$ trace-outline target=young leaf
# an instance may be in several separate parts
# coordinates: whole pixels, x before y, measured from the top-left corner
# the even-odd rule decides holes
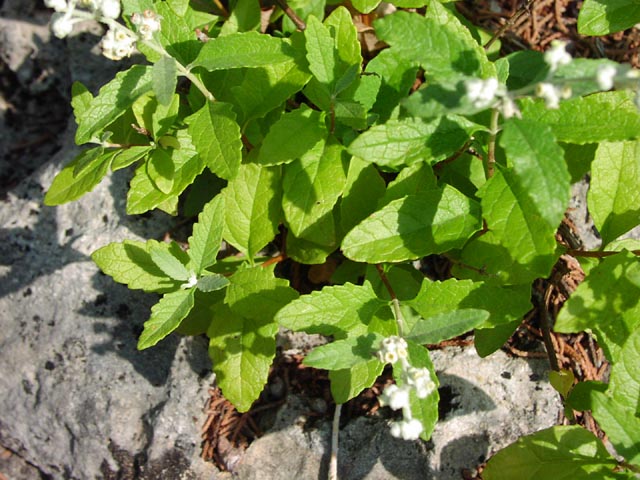
[[[127,167],[142,159],[150,153],[153,147],[149,146],[134,146],[129,148],[120,150],[114,157],[111,166],[112,171],[116,171]]]
[[[340,70],[341,75],[352,66],[356,67],[354,73],[359,73],[362,61],[361,46],[358,40],[358,33],[351,14],[345,6],[340,6],[333,10],[329,16],[325,19],[324,24],[329,30],[334,38],[334,43],[336,51],[336,60],[344,66]],[[335,92],[339,92],[338,88]]]
[[[349,163],[348,172],[344,191],[340,205],[340,219],[342,230],[346,232],[350,230],[376,210],[376,205],[385,193],[385,182],[378,172],[374,165],[354,156]]]
[[[185,290],[179,290],[165,294],[156,305],[151,308],[151,317],[145,322],[143,331],[138,341],[138,349],[143,350],[156,344],[176,329],[180,323],[188,314],[192,308],[194,303],[194,293],[195,289],[187,289]]]
[[[332,370],[348,369],[358,364],[367,362],[371,360],[379,348],[380,342],[385,338],[381,335],[373,333],[369,333],[365,335],[354,336],[341,340],[337,340],[330,343],[314,348],[305,358],[303,364],[321,369]]]
[[[278,231],[278,226],[282,217],[281,198],[282,200],[280,168],[276,167],[271,168],[252,163],[241,164],[238,175],[230,182],[223,192],[225,204],[224,238],[248,257],[251,263],[254,256],[274,238]]]
[[[115,155],[118,153],[118,150],[110,150],[105,153],[103,147],[97,147],[92,149],[84,150],[73,160],[62,169],[54,179],[45,196],[44,203],[50,206],[58,205],[72,201],[93,190],[100,182],[107,172]]]
[[[316,146],[320,142],[327,137],[328,133],[324,121],[324,115],[320,112],[311,109],[303,104],[299,109],[283,114],[281,118],[272,125],[264,140],[258,156],[257,162],[263,165],[276,165],[290,162],[301,157]],[[296,141],[291,141],[292,137]]]
[[[174,183],[175,169],[171,153],[160,147],[159,147],[152,150],[147,163],[146,164],[147,169],[146,172],[155,187],[164,194],[168,194],[172,191]]]
[[[152,67],[152,74],[153,90],[155,93],[159,103],[163,105],[169,105],[173,97],[177,83],[177,71],[176,60],[172,57],[163,55]]]
[[[483,128],[461,117],[452,115],[447,117],[440,117],[430,121],[414,118],[407,118],[400,120],[391,120],[384,124],[373,127],[356,138],[349,146],[349,153],[382,166],[395,168],[423,161],[433,164],[450,156],[463,146],[473,132]]]
[[[319,220],[331,215],[333,208],[342,192],[346,183],[347,157],[341,144],[331,138],[322,148],[310,152],[298,160],[286,165],[283,170],[283,198],[282,205],[287,224],[294,235],[312,240],[323,228]]]
[[[236,176],[242,159],[242,144],[240,128],[235,120],[235,114],[230,104],[219,102],[207,102],[201,109],[186,119],[191,137],[196,149],[204,162],[214,174],[222,178],[229,180]]]
[[[267,381],[270,367],[276,352],[276,345],[275,336],[278,329],[277,325],[267,318],[262,320],[245,318],[235,313],[226,305],[221,304],[216,312],[216,320],[210,325],[207,334],[210,338],[209,354],[213,363],[213,369],[216,375],[216,382],[220,387],[225,397],[241,412],[247,411],[258,397]]]
[[[617,463],[609,454],[600,440],[589,431],[579,426],[555,426],[521,438],[492,457],[483,471],[483,479],[488,480],[501,480],[507,478],[516,478],[524,480],[530,480],[546,478],[586,478],[615,479],[620,477],[614,473]]]
[[[77,120],[78,124],[75,139],[77,144],[84,144],[99,136],[103,129],[124,113],[139,96],[151,90],[153,86],[152,77],[152,66],[133,65],[129,70],[116,74],[115,78],[101,88],[98,94],[91,102],[90,107],[83,111]]]
[[[347,234],[342,244],[344,255],[353,260],[374,263],[403,261],[462,247],[471,236],[481,228],[480,209],[478,204],[451,187],[446,186],[442,189],[436,189],[409,196],[393,201],[367,218]]]
[[[237,33],[212,39],[205,43],[192,66],[200,66],[210,71],[245,67],[252,68],[272,65],[287,62],[298,57],[298,52],[293,48],[288,40],[254,32]]]
[[[523,100],[521,104],[522,116],[550,126],[557,140],[575,144],[598,143],[604,141],[622,141],[637,138],[640,130],[640,113],[634,101],[634,92],[624,90],[598,93],[584,97],[579,97],[561,102],[558,109],[548,109],[543,101]]]
[[[580,10],[578,18],[578,30],[581,35],[603,36],[630,28],[640,22],[640,4],[635,0],[585,0]]]
[[[592,407],[591,411],[598,424],[606,433],[609,440],[617,453],[621,455],[629,462],[636,465],[640,464],[640,419],[637,415],[637,403],[632,407],[627,406],[620,403],[617,398],[613,398],[605,393],[594,391],[591,395]]]
[[[172,279],[180,281],[187,281],[191,274],[180,260],[170,253],[169,249],[151,246],[149,249],[149,253],[152,260],[160,270]]]
[[[589,211],[593,218],[604,244],[611,242],[640,223],[640,191],[638,187],[640,183],[640,142],[634,142],[602,143],[598,146],[591,168],[591,179],[588,197]]]
[[[307,54],[306,56],[309,63],[309,69],[320,83],[328,85],[335,82],[337,73],[336,70],[336,60],[334,56],[334,41],[328,28],[319,20],[312,16],[307,19],[307,27],[304,32],[306,43]]]
[[[225,300],[233,312],[246,318],[251,318],[257,321],[272,321],[279,310],[286,305],[298,298],[298,293],[290,287],[287,280],[276,278],[273,273],[275,265],[268,267],[255,267],[238,270],[230,279],[230,284],[227,290]]]
[[[71,94],[72,98],[71,103],[76,121],[77,124],[79,119],[89,109],[93,100],[93,96],[86,86],[76,80],[72,85]]]
[[[365,333],[367,325],[377,310],[386,303],[378,299],[369,283],[359,286],[348,283],[340,286],[325,287],[320,291],[315,291],[310,294],[303,296],[283,307],[276,316],[276,321],[284,327],[296,331],[305,331],[309,333],[321,333],[325,335],[333,335],[337,338],[344,338],[349,334]]]
[[[489,312],[485,310],[473,309],[461,309],[435,315],[417,322],[405,338],[419,344],[436,344],[442,341],[456,337],[465,333],[480,325],[490,317]]]
[[[170,214],[176,214],[178,196],[194,181],[195,177],[203,171],[204,165],[197,152],[186,129],[176,131],[176,138],[180,145],[180,149],[168,149],[175,168],[173,180],[173,187],[169,193],[164,193],[157,188],[148,176],[145,164],[139,167],[130,183],[130,188],[127,198],[127,214],[140,214],[157,207],[162,208]]]
[[[354,8],[356,8],[359,12],[364,13],[369,13],[375,9],[380,3],[380,0],[352,0],[352,4]]]
[[[640,317],[640,288],[629,281],[625,273],[639,262],[633,254],[626,251],[606,258],[596,267],[592,269],[587,277],[578,287],[565,303],[558,315],[554,329],[560,333],[575,333],[591,329],[597,336],[599,343],[609,360],[615,364],[618,360],[618,355],[628,336],[628,332],[632,332],[637,328]],[[601,292],[607,292],[606,296]]]
[[[505,122],[499,144],[504,148],[508,161],[513,167],[514,177],[518,185],[518,190],[527,196],[529,202],[534,205],[538,213],[551,227],[556,228],[559,224],[569,203],[570,195],[570,178],[564,158],[564,152],[555,141],[549,127],[535,122],[513,118]]]
[[[175,250],[176,244],[161,243],[153,240],[145,242],[126,240],[121,243],[111,243],[93,252],[92,259],[104,273],[112,277],[114,281],[125,284],[131,289],[141,289],[148,292],[167,292],[178,289],[180,283],[169,277],[161,270],[153,260],[150,253],[151,249],[158,249],[166,251],[168,255],[176,256],[181,254]]]
[[[329,371],[329,377],[331,384],[331,393],[333,398],[336,403],[345,403],[360,394],[363,390],[372,386],[376,380],[382,373],[384,366],[377,358],[373,358],[368,361],[355,364],[350,369],[336,370]]]
[[[224,197],[218,194],[214,199],[207,203],[198,217],[198,221],[193,227],[192,236],[188,238],[189,248],[190,267],[194,269],[197,275],[202,274],[205,269],[216,262],[216,256],[220,247],[224,225],[225,205]]]

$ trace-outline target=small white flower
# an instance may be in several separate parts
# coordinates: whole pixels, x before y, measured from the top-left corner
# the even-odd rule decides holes
[[[479,79],[472,79],[465,81],[466,94],[468,99],[470,100],[473,106],[479,109],[490,107],[493,103],[499,93],[499,81],[495,78],[490,78],[485,80]]]
[[[125,30],[110,28],[102,39],[101,44],[103,55],[108,58],[115,61],[120,60],[131,55],[135,50],[135,43],[136,39],[132,36],[128,34]]]
[[[561,66],[569,64],[572,60],[572,56],[567,52],[566,47],[566,43],[561,41],[556,40],[551,42],[551,46],[544,54],[544,58],[545,62],[549,65],[552,72],[556,70]]]
[[[98,7],[97,1],[100,1],[98,0],[78,0],[78,6],[82,7],[83,8],[88,9],[92,11],[95,11]]]
[[[60,38],[64,38],[72,32],[73,26],[73,22],[70,15],[61,13],[54,13],[52,17],[51,27],[53,32],[56,37]]]
[[[559,108],[559,102],[561,97],[561,93],[553,84],[545,82],[541,82],[536,87],[536,95],[539,97],[544,99],[546,104],[547,108],[551,109],[555,109]]]
[[[145,10],[142,14],[138,13],[134,13],[131,17],[131,22],[137,26],[137,31],[141,38],[145,40],[151,39],[154,33],[160,30],[161,25],[160,24],[159,18],[156,13],[151,10]]]
[[[417,397],[421,399],[425,398],[435,390],[436,386],[431,377],[429,370],[425,368],[420,368],[410,367],[407,372],[407,377],[406,379],[408,384],[415,388]]]
[[[391,423],[390,430],[391,435],[397,438],[401,438],[405,440],[417,440],[422,432],[423,427],[420,421],[416,419],[408,419],[410,420],[403,419],[403,420]]]
[[[120,16],[121,10],[120,0],[102,0],[101,4],[99,9],[102,15],[107,18],[116,19]]]
[[[612,65],[603,65],[598,68],[596,75],[596,78],[599,88],[604,91],[607,91],[613,88],[614,84],[614,80],[617,73],[617,69]]]
[[[387,386],[383,392],[379,397],[379,401],[382,406],[389,406],[392,410],[397,410],[405,408],[409,406],[410,398],[410,389],[405,386],[399,387],[392,383],[391,385]]]
[[[190,276],[187,282],[182,284],[180,289],[188,289],[192,288],[196,286],[198,282],[198,278],[194,272],[191,272]]]
[[[65,0],[45,0],[44,3],[47,8],[51,8],[55,10],[57,12],[63,12],[67,10],[68,6],[67,1]]]
[[[381,340],[380,348],[377,354],[380,361],[384,363],[395,363],[399,360],[406,360],[408,354],[407,351],[407,343],[403,338],[396,336],[391,336]]]
[[[500,105],[500,109],[502,116],[506,119],[513,118],[511,117],[521,118],[521,113],[519,109],[511,97],[506,96],[503,97]]]

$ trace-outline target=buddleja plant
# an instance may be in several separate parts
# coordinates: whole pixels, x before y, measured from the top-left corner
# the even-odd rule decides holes
[[[147,61],[119,73],[95,95],[75,83],[72,104],[78,125],[76,142],[90,145],[58,174],[44,200],[51,206],[74,200],[94,188],[108,172],[135,166],[127,199],[127,213],[140,214],[156,208],[177,215],[182,197],[205,199],[185,252],[177,243],[128,241],[106,245],[92,255],[103,271],[130,288],[162,294],[140,336],[139,349],[151,347],[173,332],[208,335],[217,384],[240,411],[247,411],[264,387],[275,352],[278,327],[332,336],[332,342],[314,349],[304,360],[307,365],[328,370],[334,399],[340,405],[372,385],[386,364],[392,364],[396,384],[385,388],[380,402],[402,412],[402,419],[391,424],[391,433],[404,439],[429,438],[437,421],[438,381],[426,347],[475,329],[475,347],[485,357],[503,346],[530,307],[532,281],[547,277],[565,249],[554,236],[569,203],[571,183],[591,172],[589,208],[605,245],[582,266],[589,274],[559,314],[556,332],[593,331],[612,365],[610,384],[566,381],[568,375],[553,377],[571,410],[591,410],[621,458],[612,458],[598,438],[580,426],[557,427],[526,437],[493,457],[484,478],[585,478],[632,478],[640,463],[640,378],[635,367],[640,359],[640,265],[634,253],[638,242],[618,238],[640,223],[638,184],[640,177],[639,73],[609,60],[572,59],[564,44],[556,43],[546,52],[521,51],[501,58],[480,46],[489,37],[458,16],[453,5],[432,0],[398,0],[380,10],[373,24],[376,38],[387,46],[365,61],[351,11],[336,3],[325,18],[326,2],[293,1],[290,8],[272,10],[268,26],[256,0],[236,0],[207,12],[186,0],[134,0],[123,2],[100,0],[45,0],[56,11],[52,29],[60,38],[70,33],[74,22],[92,17],[109,27],[101,43],[105,55],[116,60],[141,51]],[[260,255],[278,234],[280,255],[304,264],[323,264],[329,255],[342,260],[331,285],[302,296],[275,274],[275,262]],[[450,280],[431,281],[412,262],[434,253],[447,257],[453,266]],[[239,258],[216,260],[222,240],[239,250]],[[352,6],[364,14],[375,11],[378,0],[353,0]]]

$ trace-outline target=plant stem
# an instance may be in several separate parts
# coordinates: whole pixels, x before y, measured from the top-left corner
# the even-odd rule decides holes
[[[550,298],[553,286],[549,284],[545,292],[543,304],[543,310],[541,316],[541,328],[544,342],[551,369],[555,371],[560,371],[559,366],[555,352],[553,341],[551,336],[549,316],[549,308]]]
[[[328,476],[328,480],[338,480],[338,458],[339,436],[339,427],[342,404],[337,403],[335,406],[334,415],[332,425],[331,450]]]
[[[283,11],[292,21],[300,31],[304,31],[306,28],[306,24],[287,3],[286,0],[276,0],[276,2]]]
[[[495,170],[495,155],[496,139],[498,131],[498,122],[500,113],[498,109],[494,109],[491,111],[490,126],[490,134],[488,144],[488,150],[485,169],[487,179],[493,177]]]
[[[497,30],[489,41],[484,45],[484,49],[488,50],[495,41],[499,38],[510,28],[517,22],[517,20],[529,10],[534,1],[535,0],[527,0],[527,2],[518,9],[507,21],[504,25]]]
[[[568,249],[565,253],[574,257],[602,258],[615,255],[621,252],[617,251],[584,251],[572,249]],[[637,256],[640,255],[640,250],[633,250],[630,252]]]
[[[385,287],[389,293],[391,298],[392,306],[398,327],[398,332],[400,337],[404,336],[403,335],[404,325],[404,320],[399,301],[381,265],[376,263],[375,267]]]

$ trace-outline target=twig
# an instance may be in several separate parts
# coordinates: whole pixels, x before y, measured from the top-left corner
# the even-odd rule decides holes
[[[335,406],[334,415],[332,425],[331,452],[328,476],[328,480],[338,480],[338,457],[339,435],[339,427],[342,404],[337,403]]]
[[[568,249],[566,253],[574,257],[578,257],[601,258],[611,256],[620,253],[619,251],[584,251],[580,250]],[[635,255],[640,255],[640,250],[632,250],[631,253]]]
[[[545,292],[543,309],[541,313],[541,327],[543,335],[543,339],[547,353],[551,369],[555,371],[560,371],[550,330],[549,311],[549,306],[553,285],[549,285]]]
[[[519,18],[527,12],[535,0],[527,0],[527,1],[513,16],[508,19],[506,23],[499,28],[494,34],[490,40],[484,45],[484,49],[488,50],[495,41],[499,38],[510,28],[517,22]]]
[[[306,28],[306,24],[291,8],[287,3],[286,0],[276,0],[276,2],[283,11],[292,21],[300,31],[304,31]]]
[[[494,176],[496,158],[495,157],[496,139],[498,131],[499,109],[493,109],[491,113],[489,138],[488,145],[488,149],[486,165],[486,175],[488,179]]]

